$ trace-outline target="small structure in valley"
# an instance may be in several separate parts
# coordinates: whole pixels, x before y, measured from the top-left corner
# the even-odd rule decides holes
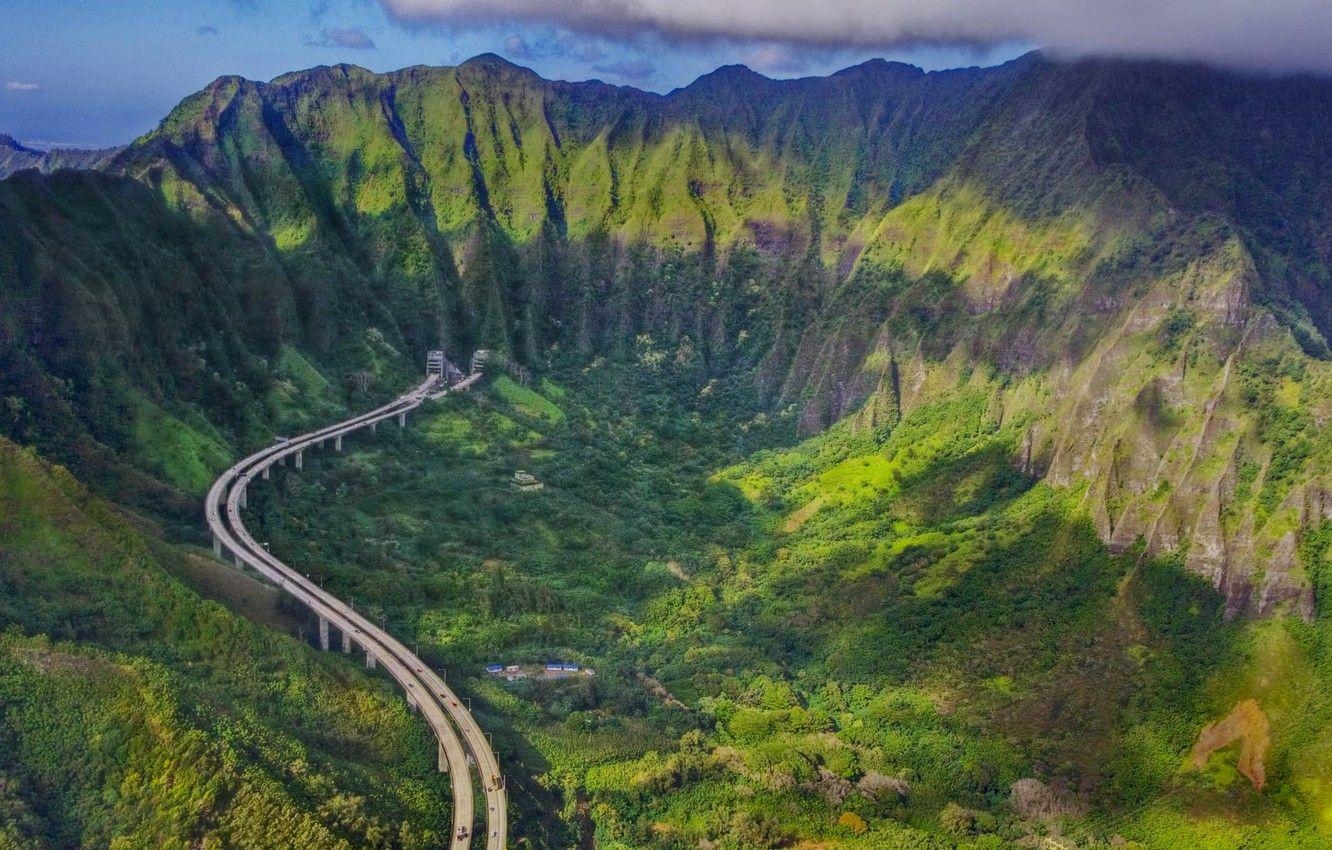
[[[519,470],[514,473],[512,485],[515,489],[525,492],[541,491],[545,485],[534,476],[524,470]]]
[[[505,664],[491,663],[486,665],[485,670],[487,675],[498,677],[510,682],[522,679],[564,679],[577,676],[591,677],[595,675],[595,669],[574,663],[557,661],[540,664]]]

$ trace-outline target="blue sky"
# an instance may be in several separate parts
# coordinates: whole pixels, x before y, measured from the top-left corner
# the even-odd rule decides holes
[[[932,69],[1001,62],[1028,49],[1008,41],[985,48],[908,46],[890,50],[726,38],[680,39],[646,33],[629,39],[587,31],[577,33],[537,20],[515,24],[470,17],[466,23],[411,22],[391,17],[373,0],[6,0],[0,7],[0,131],[34,145],[102,146],[123,143],[152,128],[178,101],[224,73],[266,80],[290,70],[348,61],[380,72],[416,64],[453,65],[481,52],[495,52],[551,78],[579,80],[593,78],[660,91],[681,86],[723,64],[742,62],[772,77],[823,74],[879,55]]]

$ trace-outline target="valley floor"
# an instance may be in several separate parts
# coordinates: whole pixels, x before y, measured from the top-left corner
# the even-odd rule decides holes
[[[1184,571],[1179,557],[1111,556],[1100,543],[1076,493],[1055,490],[1018,472],[1011,462],[1019,432],[991,421],[984,398],[964,390],[913,411],[893,427],[857,429],[848,423],[789,449],[789,421],[733,421],[734,390],[699,396],[646,365],[600,365],[525,386],[503,376],[475,396],[447,400],[403,433],[392,429],[335,461],[284,474],[272,504],[252,505],[276,551],[386,622],[469,694],[513,781],[515,835],[534,846],[663,847],[1319,847],[1332,837],[1332,620],[1228,623],[1212,588]],[[487,664],[543,666],[551,661],[594,668],[595,676],[488,676]],[[1311,562],[1321,562],[1332,528],[1309,535]],[[541,490],[514,486],[519,470],[541,482]]]

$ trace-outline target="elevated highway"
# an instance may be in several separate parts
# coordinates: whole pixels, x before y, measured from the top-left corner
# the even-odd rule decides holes
[[[306,606],[318,618],[321,649],[330,649],[330,627],[341,633],[343,653],[355,646],[364,651],[367,668],[379,665],[401,686],[412,709],[419,710],[439,742],[438,769],[450,772],[453,800],[452,850],[472,848],[475,829],[475,792],[480,787],[485,805],[483,846],[488,850],[503,850],[507,844],[507,788],[497,760],[484,732],[440,675],[430,668],[393,636],[283,562],[254,540],[242,522],[250,483],[269,479],[273,467],[291,460],[301,469],[305,452],[331,444],[340,452],[343,437],[394,418],[405,428],[407,415],[426,401],[472,387],[483,375],[477,370],[464,377],[456,371],[433,370],[425,381],[390,403],[363,414],[260,450],[235,464],[216,480],[206,496],[205,513],[218,557],[229,553],[237,563],[254,569]]]

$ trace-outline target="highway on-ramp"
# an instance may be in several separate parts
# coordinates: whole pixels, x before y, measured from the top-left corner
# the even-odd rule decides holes
[[[450,847],[454,850],[471,848],[475,821],[473,767],[485,801],[485,850],[503,850],[507,844],[507,790],[496,758],[484,732],[445,681],[402,644],[383,629],[279,559],[254,540],[241,520],[249,484],[258,477],[268,478],[270,469],[294,457],[299,468],[304,452],[331,442],[340,449],[342,437],[396,416],[404,427],[407,414],[428,400],[469,387],[482,377],[479,370],[449,386],[441,376],[433,376],[387,405],[341,422],[279,443],[255,453],[235,464],[214,482],[206,497],[205,513],[217,553],[230,552],[238,563],[256,570],[305,605],[319,618],[321,647],[328,649],[328,628],[336,628],[343,636],[344,651],[354,644],[365,651],[367,665],[380,664],[403,689],[411,707],[418,708],[439,741],[439,767],[451,774],[454,820]]]

